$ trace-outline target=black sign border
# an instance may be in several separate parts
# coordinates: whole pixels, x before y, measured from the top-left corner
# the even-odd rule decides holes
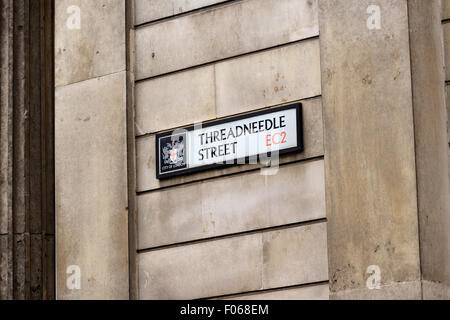
[[[279,151],[279,155],[296,152],[301,152],[304,150],[303,139],[303,107],[302,102],[288,105],[272,108],[223,119],[213,121],[202,124],[203,129],[213,126],[245,119],[291,109],[296,109],[297,121],[297,146]],[[222,168],[226,166],[236,165],[240,162],[244,162],[244,158],[235,159],[233,164],[223,163],[206,165],[192,168],[180,169],[180,170],[163,174],[160,173],[160,153],[159,155],[160,148],[159,144],[161,138],[171,136],[175,130],[180,130],[193,131],[196,127],[193,125],[190,126],[172,130],[165,132],[156,134],[155,152],[156,164],[156,179],[161,180],[178,176],[185,175],[207,170]],[[265,153],[256,155],[259,161],[262,155],[270,157],[271,153]],[[248,155],[245,159],[245,164],[248,164],[250,158]]]

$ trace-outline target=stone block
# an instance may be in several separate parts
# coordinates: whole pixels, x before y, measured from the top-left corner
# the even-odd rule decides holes
[[[231,3],[222,7],[208,10],[136,29],[136,80],[155,76],[259,50],[311,37],[318,36],[317,0],[250,0]]]
[[[138,259],[139,266],[140,298],[145,300],[152,299],[192,299],[217,296],[241,292],[246,292],[262,288],[262,281],[261,274],[262,270],[261,257],[261,235],[251,235],[178,247],[139,254]]]
[[[233,115],[272,106],[317,96],[321,94],[320,65],[320,53],[318,40],[312,40],[234,59],[213,65],[177,73],[136,83],[136,135],[141,135],[188,125],[195,123]]]
[[[442,4],[442,18],[443,20],[450,19],[450,0],[441,0]]]
[[[12,259],[11,255],[12,253],[11,246],[12,244],[10,240],[12,236],[7,234],[0,234],[0,299],[3,300],[12,299],[12,290],[11,292],[12,286]]]
[[[94,1],[84,0],[57,0],[55,4],[55,86],[61,86],[121,71],[126,70],[125,21],[125,1],[119,0],[98,0]],[[77,18],[78,12],[80,19],[79,30],[73,20]]]
[[[283,47],[219,63],[216,66],[217,117],[223,117],[246,112],[257,109],[313,97],[321,94],[320,56],[319,41],[314,39]]]
[[[126,117],[125,86],[126,76],[125,71],[107,76],[57,88],[55,94],[55,139],[56,203],[57,259],[58,299],[128,299],[128,226]],[[73,265],[79,266],[82,274],[80,290],[69,290],[66,285],[67,267]]]
[[[137,83],[135,88],[136,122],[136,135],[156,132],[192,124],[203,121],[211,120],[216,117],[215,104],[215,78],[214,66],[209,66],[192,70]]]
[[[171,188],[139,195],[137,199],[139,249],[143,249],[242,232],[325,218],[325,200],[323,160],[317,160],[280,167],[278,174],[271,176],[264,176],[258,171],[225,177],[208,181]]]
[[[197,0],[193,1],[189,0],[135,0],[135,21],[136,25],[137,25],[168,17],[198,9],[207,6],[213,5],[225,1],[223,0]]]
[[[301,285],[303,280],[314,279],[327,280],[326,245],[326,227],[325,223],[293,228],[286,230],[270,231],[180,246],[145,252],[138,255],[140,287],[140,298],[145,300],[150,299],[185,299],[210,298],[226,295],[231,295],[265,289],[272,289],[270,285]],[[285,264],[296,266],[296,270],[286,267]],[[286,271],[290,271],[290,275],[279,275]],[[301,244],[289,242],[300,240]],[[282,261],[274,261],[281,257]],[[281,253],[277,252],[281,248]]]
[[[441,283],[423,280],[422,283],[422,290],[423,300],[449,300],[450,294],[450,286]]]
[[[368,290],[367,288],[361,289],[357,289],[347,290],[335,293],[330,293],[330,300],[422,300],[422,290],[420,281],[412,281],[410,282],[393,283],[392,285],[383,286],[379,289]]]
[[[326,223],[319,223],[295,228],[264,233],[262,238],[263,244],[263,257],[264,261],[263,276],[263,284],[265,289],[270,288],[279,288],[299,284],[320,282],[328,280],[327,239]]]

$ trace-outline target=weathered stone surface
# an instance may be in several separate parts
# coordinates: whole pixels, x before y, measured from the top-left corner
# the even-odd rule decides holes
[[[444,37],[445,59],[445,68],[446,72],[445,76],[445,80],[450,80],[450,23],[446,23],[442,25]]]
[[[450,296],[450,286],[440,283],[423,280],[422,282],[423,298],[425,300],[448,300]]]
[[[250,111],[258,108],[265,107],[317,96],[321,94],[320,57],[319,40],[314,39],[248,56],[216,64],[217,117],[222,117]]]
[[[317,0],[250,0],[230,4],[219,8],[204,11],[169,21],[147,26],[136,30],[136,79],[142,79],[246,53],[318,35]]]
[[[12,251],[11,247],[12,243],[10,240],[12,236],[4,234],[0,234],[0,295],[0,300],[12,299],[12,256],[11,258]]]
[[[13,279],[14,283],[13,294],[14,299],[20,300],[24,300],[30,297],[30,287],[27,282],[30,270],[30,260],[26,259],[28,258],[30,253],[30,235],[26,233],[24,234],[15,234],[13,237],[14,247],[12,265],[13,263]]]
[[[264,259],[263,278],[264,288],[284,287],[296,284],[320,282],[328,280],[327,240],[326,223],[319,223],[298,228],[269,232],[263,234],[263,245]]]
[[[325,157],[327,201],[329,269],[332,293],[354,289],[366,291],[367,267],[378,264],[382,272],[381,285],[420,280],[420,273],[414,131],[410,63],[409,33],[407,1],[396,1],[382,0],[377,2],[381,9],[382,25],[381,30],[369,30],[366,25],[368,7],[374,2],[367,0],[320,0],[321,59],[325,136]]]
[[[27,42],[29,35],[27,31],[25,30],[30,18],[30,7],[23,2],[13,1],[11,4],[13,11],[11,18],[11,22],[13,27],[11,52],[8,58],[10,63],[9,68],[13,68],[11,73],[10,84],[12,93],[8,100],[15,113],[11,112],[12,120],[8,119],[6,121],[12,121],[13,128],[9,132],[12,136],[11,143],[13,146],[10,160],[14,166],[11,177],[13,182],[10,197],[12,212],[12,230],[9,231],[18,234],[24,234],[27,230],[27,226],[29,202],[28,196],[30,192],[28,176],[29,172],[28,168],[30,160],[28,156],[29,150],[29,129],[28,115],[30,112],[30,105],[27,98],[31,91],[27,85],[27,81],[29,77],[27,60],[32,58],[24,53],[29,49]],[[15,298],[21,297],[25,298],[26,278],[17,279],[19,285],[15,289]],[[26,259],[25,254],[21,258]],[[25,261],[20,261],[20,263],[25,263]]]
[[[383,286],[379,289],[370,290],[366,289],[359,289],[347,290],[334,293],[330,293],[330,299],[333,300],[421,300],[422,296],[421,281],[412,281],[410,282],[394,283],[390,285]]]
[[[13,172],[12,166],[13,158],[13,114],[13,59],[12,51],[14,42],[13,23],[13,15],[12,2],[8,1],[0,1],[0,22],[1,26],[0,31],[0,235],[5,235],[12,232],[12,198],[13,184],[12,180]],[[6,299],[7,287],[2,281],[0,288],[0,298]],[[6,271],[7,265],[3,265],[3,258],[0,265],[2,274]],[[6,257],[6,251],[1,253],[2,257]],[[2,246],[2,249],[9,248]]]
[[[140,135],[192,124],[196,122],[205,121],[250,111],[260,108],[271,106],[317,96],[321,93],[320,68],[320,53],[318,40],[312,40],[234,59],[213,65],[187,71],[136,83],[136,134]]]
[[[413,97],[417,183],[420,233],[420,254],[422,279],[443,284],[450,285],[450,206],[448,173],[448,150],[446,96],[443,84],[445,79],[443,61],[441,10],[439,1],[426,2],[419,0],[408,0],[409,19]]]
[[[55,117],[56,133],[56,177],[57,257],[58,299],[128,299],[128,261],[127,188],[126,123],[125,84],[126,76],[124,72],[57,88],[55,94],[56,113]],[[82,274],[80,290],[69,290],[66,286],[66,268],[72,265],[80,266]]]
[[[139,250],[165,245],[271,227],[325,218],[325,200],[323,160],[310,161],[281,167],[277,175],[269,176],[264,176],[258,171],[157,191],[141,195],[137,198],[138,218]]]
[[[284,289],[280,290],[242,295],[229,297],[222,300],[329,300],[329,284],[324,284],[322,285],[315,285],[289,289]]]
[[[442,19],[450,19],[450,0],[441,0],[442,4]]]
[[[263,167],[261,164],[255,165],[230,166],[219,170],[210,170],[198,173],[162,180],[156,179],[155,158],[155,135],[137,138],[136,144],[137,156],[136,160],[137,172],[137,190],[140,191],[154,190],[162,187],[172,186],[185,183],[239,172],[252,170]],[[316,98],[303,101],[304,150],[302,153],[287,154],[280,157],[280,163],[283,164],[305,159],[316,157],[323,156],[323,136],[322,107],[320,98]]]
[[[198,122],[210,120],[216,118],[215,101],[215,77],[214,66],[209,66],[196,69],[142,82],[136,84],[135,94],[136,104],[136,135],[152,133]]]
[[[52,158],[53,152],[53,63],[53,54],[54,48],[52,44],[53,32],[53,21],[49,18],[54,16],[52,1],[22,1],[0,0],[0,156],[1,160],[0,179],[0,299],[52,299],[54,295],[51,288],[44,283],[44,279],[56,277],[53,270],[54,261],[43,259],[45,252],[39,240],[46,233],[53,233],[54,208],[52,187],[54,183]]]
[[[172,16],[215,4],[226,1],[224,0],[197,0],[193,1],[189,0],[135,0],[135,22],[137,25]]]
[[[13,15],[12,2],[8,1],[0,1],[0,21],[1,25],[0,32],[0,235],[5,235],[12,232],[12,200],[13,184],[12,179],[13,173],[12,164],[14,155],[13,154],[13,102],[13,56],[12,52],[14,35],[13,30]],[[7,290],[2,283],[0,290]],[[1,294],[0,298],[7,296]],[[0,267],[7,268],[2,264]]]
[[[150,299],[191,299],[216,296],[241,292],[246,292],[262,288],[261,234],[239,237],[179,247],[139,254],[139,260],[140,298],[145,300]]]
[[[205,298],[266,289],[270,289],[272,284],[278,286],[287,285],[301,285],[303,281],[313,279],[327,280],[326,263],[326,228],[325,223],[312,225],[294,228],[288,230],[260,233],[159,250],[139,254],[140,294],[141,299],[186,299]],[[287,270],[283,264],[296,266],[296,270],[289,275],[279,276],[283,272]],[[284,253],[274,254],[273,250],[282,245]],[[300,245],[288,242],[302,240]],[[282,258],[283,263],[274,260]],[[307,259],[302,259],[307,255]]]
[[[55,86],[60,86],[121,71],[126,70],[125,23],[125,1],[119,0],[98,0],[94,1],[80,0],[57,0],[55,4]],[[71,6],[77,6],[80,10],[81,23],[79,29],[68,29],[76,11],[69,10]]]

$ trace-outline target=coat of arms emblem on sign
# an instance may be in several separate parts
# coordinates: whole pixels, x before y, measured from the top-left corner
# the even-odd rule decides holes
[[[160,142],[162,171],[171,170],[185,167],[186,165],[185,156],[186,148],[185,144],[186,142],[184,133],[179,135],[169,136],[161,139]]]

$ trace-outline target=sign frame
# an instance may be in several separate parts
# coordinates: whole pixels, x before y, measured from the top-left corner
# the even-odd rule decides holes
[[[156,177],[158,180],[162,180],[174,177],[195,173],[212,169],[218,169],[228,166],[248,164],[251,157],[256,157],[258,161],[262,155],[269,157],[271,156],[271,152],[265,153],[234,159],[233,163],[222,163],[210,164],[196,167],[181,169],[175,171],[164,173],[160,173],[160,142],[162,138],[172,137],[174,131],[179,130],[193,131],[197,128],[193,125],[185,127],[156,134],[155,145],[156,173]],[[227,123],[246,119],[292,109],[296,109],[297,124],[297,146],[281,150],[279,150],[279,155],[304,151],[303,136],[303,107],[302,103],[296,103],[294,104],[271,108],[218,120],[202,123],[202,128],[206,128]]]

